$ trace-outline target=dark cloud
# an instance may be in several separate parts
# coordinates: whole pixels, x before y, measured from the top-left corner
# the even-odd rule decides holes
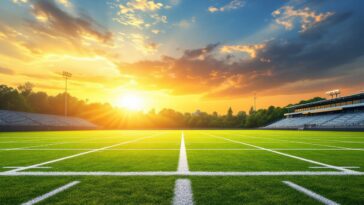
[[[8,68],[2,67],[0,65],[0,73],[2,74],[13,75],[14,73],[14,71]]]
[[[363,39],[364,33],[364,18],[349,12],[335,14],[325,22],[318,24],[304,32],[299,33],[295,36],[281,36],[266,43],[265,48],[257,51],[256,58],[230,60],[235,57],[229,56],[225,58],[217,57],[214,53],[220,44],[212,44],[200,49],[186,50],[180,58],[165,57],[159,61],[145,61],[123,66],[123,71],[136,74],[144,84],[164,89],[169,89],[178,94],[205,93],[207,97],[244,96],[256,91],[268,93],[273,90],[279,92],[278,88],[293,85],[298,82],[314,82],[317,89],[343,85],[342,82],[347,82],[344,86],[358,86],[358,75],[363,75],[363,71],[354,73],[352,69],[344,67],[364,55],[364,43]],[[300,86],[300,90],[312,91],[312,86]],[[289,92],[286,90],[281,88],[281,92]],[[290,87],[293,91],[295,87]]]
[[[53,0],[32,0],[32,6],[33,12],[35,16],[42,16],[47,18],[47,22],[28,21],[30,25],[37,29],[55,36],[63,35],[69,38],[79,38],[84,35],[88,35],[93,37],[101,41],[106,42],[110,40],[112,36],[111,32],[102,27],[90,17],[84,15],[84,14],[77,17],[72,16],[58,7]]]

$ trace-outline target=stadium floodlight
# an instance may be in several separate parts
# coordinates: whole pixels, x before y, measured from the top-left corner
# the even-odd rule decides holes
[[[256,92],[254,92],[254,110],[256,113]]]
[[[326,94],[330,96],[331,96],[332,100],[334,97],[334,95],[336,99],[341,93],[342,92],[338,89],[334,89],[336,90],[327,91]]]
[[[64,109],[65,107],[64,114],[66,117],[67,115],[67,105],[68,101],[67,97],[67,93],[68,85],[67,87],[68,81],[67,83],[68,79],[72,77],[72,74],[68,72],[64,71],[62,73],[63,78],[64,76],[65,82],[65,94],[64,92],[65,100],[65,104]]]

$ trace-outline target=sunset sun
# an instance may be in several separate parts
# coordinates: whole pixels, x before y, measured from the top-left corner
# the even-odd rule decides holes
[[[125,108],[132,111],[138,111],[143,109],[145,105],[145,103],[144,99],[140,96],[134,93],[128,93],[123,95],[119,98],[117,103],[120,107]]]

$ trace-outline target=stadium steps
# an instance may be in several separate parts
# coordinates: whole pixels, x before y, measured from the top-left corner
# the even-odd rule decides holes
[[[63,128],[70,129],[74,128],[75,129],[93,129],[97,128],[97,126],[83,119],[74,117],[66,117],[54,115],[40,114],[21,112],[10,111],[4,110],[0,110],[0,127],[4,130],[10,127],[14,128],[19,127],[25,128],[27,127],[31,128],[32,127],[37,127],[38,129],[42,129],[42,127],[46,129],[52,128],[56,128],[63,129]]]
[[[308,125],[319,128],[346,128],[344,127],[353,128],[364,128],[364,112],[359,112],[355,113],[330,114],[323,115],[311,116],[300,117],[286,118],[279,121],[272,123],[264,128],[279,129],[298,129],[303,128]]]

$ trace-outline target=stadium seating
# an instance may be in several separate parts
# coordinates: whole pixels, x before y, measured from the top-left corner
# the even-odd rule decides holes
[[[316,115],[310,116],[295,117],[287,118],[280,120],[265,127],[269,129],[298,129],[307,127],[314,128],[364,128],[364,112],[350,112],[346,113],[334,114]]]
[[[97,128],[97,126],[81,118],[69,117],[58,116],[56,115],[38,114],[22,112],[17,112],[4,110],[0,110],[0,126],[3,128],[11,127],[14,128],[19,127],[25,128],[50,129],[93,129]]]

